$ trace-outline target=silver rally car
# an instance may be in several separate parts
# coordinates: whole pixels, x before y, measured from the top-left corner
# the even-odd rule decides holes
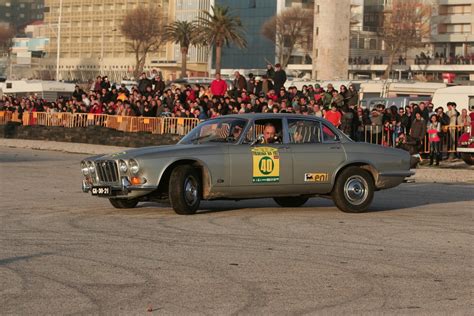
[[[290,114],[243,114],[224,116],[202,122],[175,145],[138,148],[114,154],[90,157],[81,162],[83,177],[82,192],[91,192],[92,196],[106,197],[115,208],[132,208],[142,201],[169,202],[177,214],[193,214],[198,210],[201,200],[235,200],[257,198],[273,198],[276,203],[284,207],[301,207],[309,198],[319,196],[332,198],[337,207],[344,212],[361,212],[366,210],[372,202],[375,191],[395,187],[413,173],[410,169],[410,155],[406,151],[353,141],[325,120],[316,117]]]

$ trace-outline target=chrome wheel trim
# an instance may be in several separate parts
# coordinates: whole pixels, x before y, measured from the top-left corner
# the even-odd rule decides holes
[[[188,177],[187,177],[184,183],[184,196],[185,200],[188,205],[193,205],[197,202],[198,198],[198,195],[197,180],[190,176]]]
[[[347,201],[354,205],[359,205],[365,202],[368,196],[369,191],[368,190],[368,185],[366,180],[362,177],[358,175],[355,175],[348,178],[345,183],[344,188],[344,195]]]

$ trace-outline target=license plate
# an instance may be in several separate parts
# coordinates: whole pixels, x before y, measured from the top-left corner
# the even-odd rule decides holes
[[[112,192],[110,187],[106,186],[99,186],[97,187],[93,187],[91,191],[92,195],[105,196],[111,195]]]

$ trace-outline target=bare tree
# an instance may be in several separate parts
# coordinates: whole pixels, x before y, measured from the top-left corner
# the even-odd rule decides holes
[[[310,52],[312,48],[312,44],[313,24],[314,18],[312,10],[304,9],[300,7],[293,7],[283,11],[278,15],[271,18],[264,23],[261,30],[262,35],[273,42],[274,42],[278,50],[278,62],[284,67],[286,67],[292,54],[297,47],[303,48],[306,52]]]
[[[164,42],[164,34],[165,22],[160,10],[156,7],[150,6],[140,6],[127,13],[121,27],[121,31],[125,37],[129,42],[126,44],[130,47],[134,54],[136,63],[134,71],[134,77],[137,78],[143,70],[148,53],[157,51]]]
[[[383,25],[381,29],[381,35],[384,41],[387,50],[389,54],[389,58],[387,67],[385,71],[384,78],[389,78],[396,56],[409,49],[424,46],[423,40],[429,35],[430,29],[431,6],[422,0],[393,0],[391,8],[384,12],[384,16]]]

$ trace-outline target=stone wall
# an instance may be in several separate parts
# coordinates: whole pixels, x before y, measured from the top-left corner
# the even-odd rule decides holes
[[[126,147],[140,147],[158,145],[167,145],[177,143],[181,138],[181,136],[169,134],[160,135],[143,132],[135,133],[129,133],[103,127],[96,126],[92,126],[84,128],[79,127],[75,128],[35,126],[23,126],[17,123],[11,122],[5,125],[0,125],[0,138],[59,141],[64,142],[83,143]]]

